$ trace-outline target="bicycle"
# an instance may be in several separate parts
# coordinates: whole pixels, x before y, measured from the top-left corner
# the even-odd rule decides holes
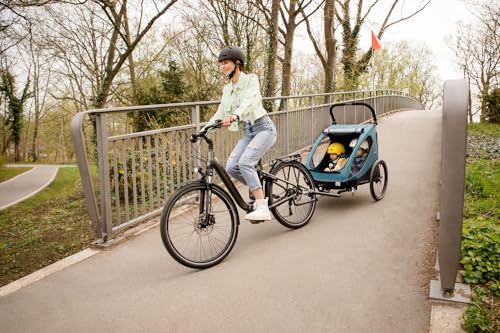
[[[239,224],[239,217],[236,204],[246,212],[252,211],[252,203],[244,200],[224,168],[215,158],[213,140],[208,137],[208,131],[222,127],[222,121],[191,134],[190,141],[195,144],[201,137],[208,145],[206,169],[200,168],[195,169],[200,176],[199,180],[188,182],[177,189],[167,201],[161,215],[160,230],[163,243],[169,253],[177,262],[190,268],[203,269],[217,265],[229,255],[237,239]],[[258,174],[269,202],[269,208],[274,217],[284,226],[293,229],[301,228],[308,223],[312,217],[316,206],[316,198],[314,181],[308,170],[300,161],[299,154],[276,159],[271,162],[269,172],[263,171],[259,160]],[[214,171],[219,175],[227,190],[213,182]]]

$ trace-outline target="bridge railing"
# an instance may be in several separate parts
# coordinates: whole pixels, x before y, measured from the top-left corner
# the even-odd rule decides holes
[[[201,110],[210,113],[214,113],[219,101],[200,102],[124,107],[90,110],[76,114],[71,123],[71,133],[88,211],[98,243],[106,243],[112,240],[115,233],[148,220],[160,214],[163,204],[180,185],[197,177],[193,170],[204,156],[204,147],[195,147],[187,140],[190,134],[204,125],[200,118]],[[336,102],[355,100],[366,102],[374,107],[378,116],[405,109],[422,109],[421,103],[406,93],[392,90],[362,91],[265,98],[264,102],[275,106],[280,105],[281,110],[268,113],[277,127],[278,137],[276,143],[264,157],[264,162],[305,149],[310,146],[318,134],[331,123],[329,112],[330,105]],[[123,126],[123,121],[117,122],[119,115],[144,112],[165,112],[173,109],[186,111],[191,114],[191,122],[187,125],[137,132],[131,131],[127,126]],[[227,131],[213,132],[216,156],[223,162],[238,139],[238,134]],[[346,106],[335,111],[336,123],[361,123],[370,119],[370,113],[362,107]],[[95,140],[91,140],[85,132],[90,126],[90,119],[95,120]],[[97,163],[90,163],[91,151],[97,151]],[[90,172],[96,168],[93,164],[97,165],[97,172]]]

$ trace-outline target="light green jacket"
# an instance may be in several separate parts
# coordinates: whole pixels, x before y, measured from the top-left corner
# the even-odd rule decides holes
[[[231,82],[224,86],[223,93],[220,104],[217,111],[208,122],[206,126],[212,124],[217,120],[221,120],[225,117],[233,114],[238,116],[240,121],[248,121],[253,122],[267,113],[262,104],[262,97],[260,91],[260,87],[258,79],[255,74],[246,74],[241,71],[238,81],[235,85]],[[229,130],[234,131],[238,131],[238,123],[234,122],[229,126]]]

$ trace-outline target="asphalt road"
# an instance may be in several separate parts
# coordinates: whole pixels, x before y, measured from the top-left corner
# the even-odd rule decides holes
[[[31,166],[31,169],[19,175],[4,182],[0,183],[0,210],[4,209],[24,200],[25,199],[30,197],[42,190],[52,182],[56,175],[59,167],[55,165],[14,165],[17,166]]]
[[[307,226],[298,230],[288,230],[274,221],[256,225],[242,222],[238,240],[231,254],[221,265],[202,271],[191,270],[176,263],[164,250],[157,226],[114,247],[0,298],[0,327],[3,332],[397,332],[428,333],[430,314],[428,299],[428,286],[435,260],[436,228],[435,216],[438,207],[441,151],[441,111],[406,111],[380,119],[378,128],[380,158],[388,162],[389,184],[385,198],[377,203],[372,200],[368,185],[362,186],[355,197],[346,195],[341,198],[321,197],[313,218]]]

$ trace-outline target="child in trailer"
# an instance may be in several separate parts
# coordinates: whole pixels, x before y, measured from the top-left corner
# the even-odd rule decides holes
[[[345,147],[341,143],[335,142],[330,144],[327,148],[327,154],[329,154],[330,160],[327,167],[323,170],[327,172],[338,171],[340,171],[345,166],[347,162],[347,158],[344,157],[345,151]]]
[[[356,155],[351,167],[350,176],[354,175],[359,172],[366,162],[368,155],[369,146],[368,141],[365,140],[361,145],[359,149],[356,151]],[[353,139],[350,144],[350,147],[354,148],[357,142],[357,139]]]

